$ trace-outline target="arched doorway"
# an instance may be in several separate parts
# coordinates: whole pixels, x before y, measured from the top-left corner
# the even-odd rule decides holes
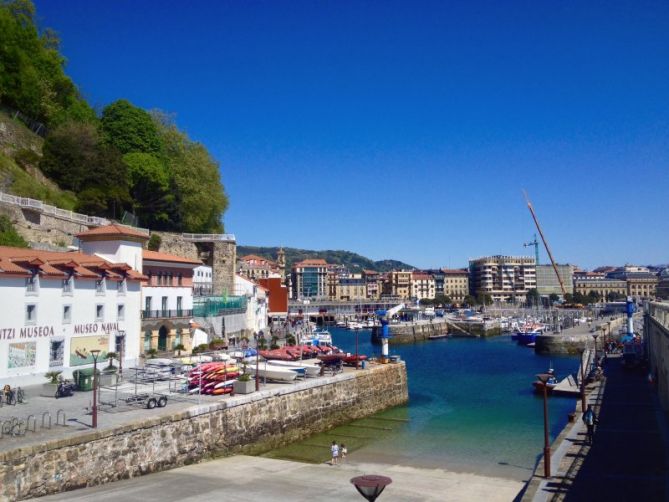
[[[166,327],[165,326],[161,326],[159,330],[158,343],[158,349],[159,351],[163,351],[167,350],[167,339],[168,331]]]

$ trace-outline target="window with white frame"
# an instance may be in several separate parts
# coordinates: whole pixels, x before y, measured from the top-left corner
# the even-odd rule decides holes
[[[63,294],[72,294],[73,290],[73,277],[74,276],[70,275],[68,277],[62,280],[62,290]]]
[[[105,292],[105,277],[96,280],[96,294],[104,294]]]
[[[120,295],[125,295],[126,291],[126,282],[125,278],[117,282],[117,293]]]
[[[104,319],[104,305],[99,304],[94,308],[96,308],[95,312],[96,314],[96,321],[103,321]]]
[[[123,321],[125,317],[125,308],[124,304],[118,304],[117,309],[117,320],[119,321]]]
[[[34,295],[38,294],[39,290],[39,275],[34,272],[31,276],[26,278],[25,283],[26,289],[26,293],[30,295]]]
[[[37,320],[37,305],[33,304],[28,304],[27,306],[26,304],[26,309],[25,322],[27,325],[36,324]]]
[[[63,324],[70,324],[71,322],[71,309],[72,309],[71,305],[64,305],[63,308]]]

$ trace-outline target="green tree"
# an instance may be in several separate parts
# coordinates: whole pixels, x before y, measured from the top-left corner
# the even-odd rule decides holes
[[[528,305],[532,306],[535,305],[539,305],[540,300],[540,296],[538,290],[535,288],[531,288],[533,289],[528,290],[527,297],[527,301]]]
[[[150,114],[144,110],[133,105],[128,100],[118,100],[104,108],[101,119],[102,129],[108,143],[117,148],[122,154],[135,153],[142,153],[151,154],[161,158],[163,154],[163,144],[155,123]]]
[[[229,204],[220,177],[219,166],[202,144],[190,140],[183,132],[179,131],[167,116],[158,112],[154,112],[154,119],[160,133],[169,170],[173,178],[178,215],[173,219],[179,224],[177,230],[198,233],[218,233],[223,231],[222,217]]]
[[[551,304],[553,304],[559,301],[559,295],[555,293],[551,293],[549,296],[549,300]]]
[[[95,124],[87,122],[77,122],[69,120],[51,131],[45,140],[40,167],[44,173],[62,188],[77,192],[79,201],[76,209],[86,214],[115,217],[120,214],[124,208],[130,207],[126,167],[116,149],[104,143]]]
[[[0,101],[13,107],[36,120],[45,122],[50,128],[71,118],[79,120],[95,120],[95,113],[81,97],[75,85],[64,73],[64,58],[60,55],[58,38],[52,30],[44,29],[40,35],[35,19],[35,7],[30,0],[0,0]]]
[[[477,304],[477,298],[471,295],[467,295],[464,299],[464,304],[468,306],[473,306]]]
[[[18,247],[25,248],[29,247],[27,242],[18,234],[8,217],[4,215],[0,215],[0,245],[5,246]]]
[[[169,229],[171,224],[170,216],[174,209],[174,196],[172,195],[170,174],[164,164],[154,155],[146,153],[129,153],[123,156],[123,161],[127,167],[127,171],[131,195],[133,199],[134,211],[138,215],[141,225],[154,229]]]

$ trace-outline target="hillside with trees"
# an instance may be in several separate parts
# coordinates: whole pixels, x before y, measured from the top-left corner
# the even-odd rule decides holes
[[[386,260],[374,261],[361,255],[352,252],[340,250],[330,250],[318,251],[293,248],[284,248],[288,271],[291,268],[293,263],[308,259],[324,259],[327,263],[334,264],[344,265],[353,273],[365,270],[371,270],[379,272],[384,272],[401,269],[412,270],[416,268],[400,261],[392,260]],[[237,256],[240,257],[247,255],[252,254],[271,260],[276,260],[279,247],[267,247],[245,246],[237,245]]]
[[[121,98],[106,106],[98,116],[64,71],[65,60],[59,51],[59,41],[54,31],[37,27],[35,7],[29,0],[0,0],[0,106],[4,111],[0,123],[32,137],[23,142],[31,144],[17,146],[0,131],[0,183],[3,190],[22,196],[41,199],[54,205],[91,215],[120,219],[126,214],[134,215],[133,223],[158,230],[203,233],[223,232],[222,217],[229,203],[220,178],[219,165],[203,145],[192,140],[163,112],[144,110]],[[26,183],[26,179],[35,178],[35,183]],[[20,120],[26,127],[17,125]]]

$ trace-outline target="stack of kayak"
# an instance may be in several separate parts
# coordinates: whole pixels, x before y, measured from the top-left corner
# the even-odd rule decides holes
[[[240,371],[236,363],[226,362],[211,362],[200,365],[189,372],[188,378],[189,392],[195,394],[199,392],[208,395],[218,395],[231,393],[233,384],[239,375]]]
[[[299,346],[287,346],[271,350],[260,350],[259,353],[262,357],[269,360],[296,361],[302,359],[308,359],[332,352],[333,351],[333,347],[322,345],[317,346],[309,345],[303,345]]]

